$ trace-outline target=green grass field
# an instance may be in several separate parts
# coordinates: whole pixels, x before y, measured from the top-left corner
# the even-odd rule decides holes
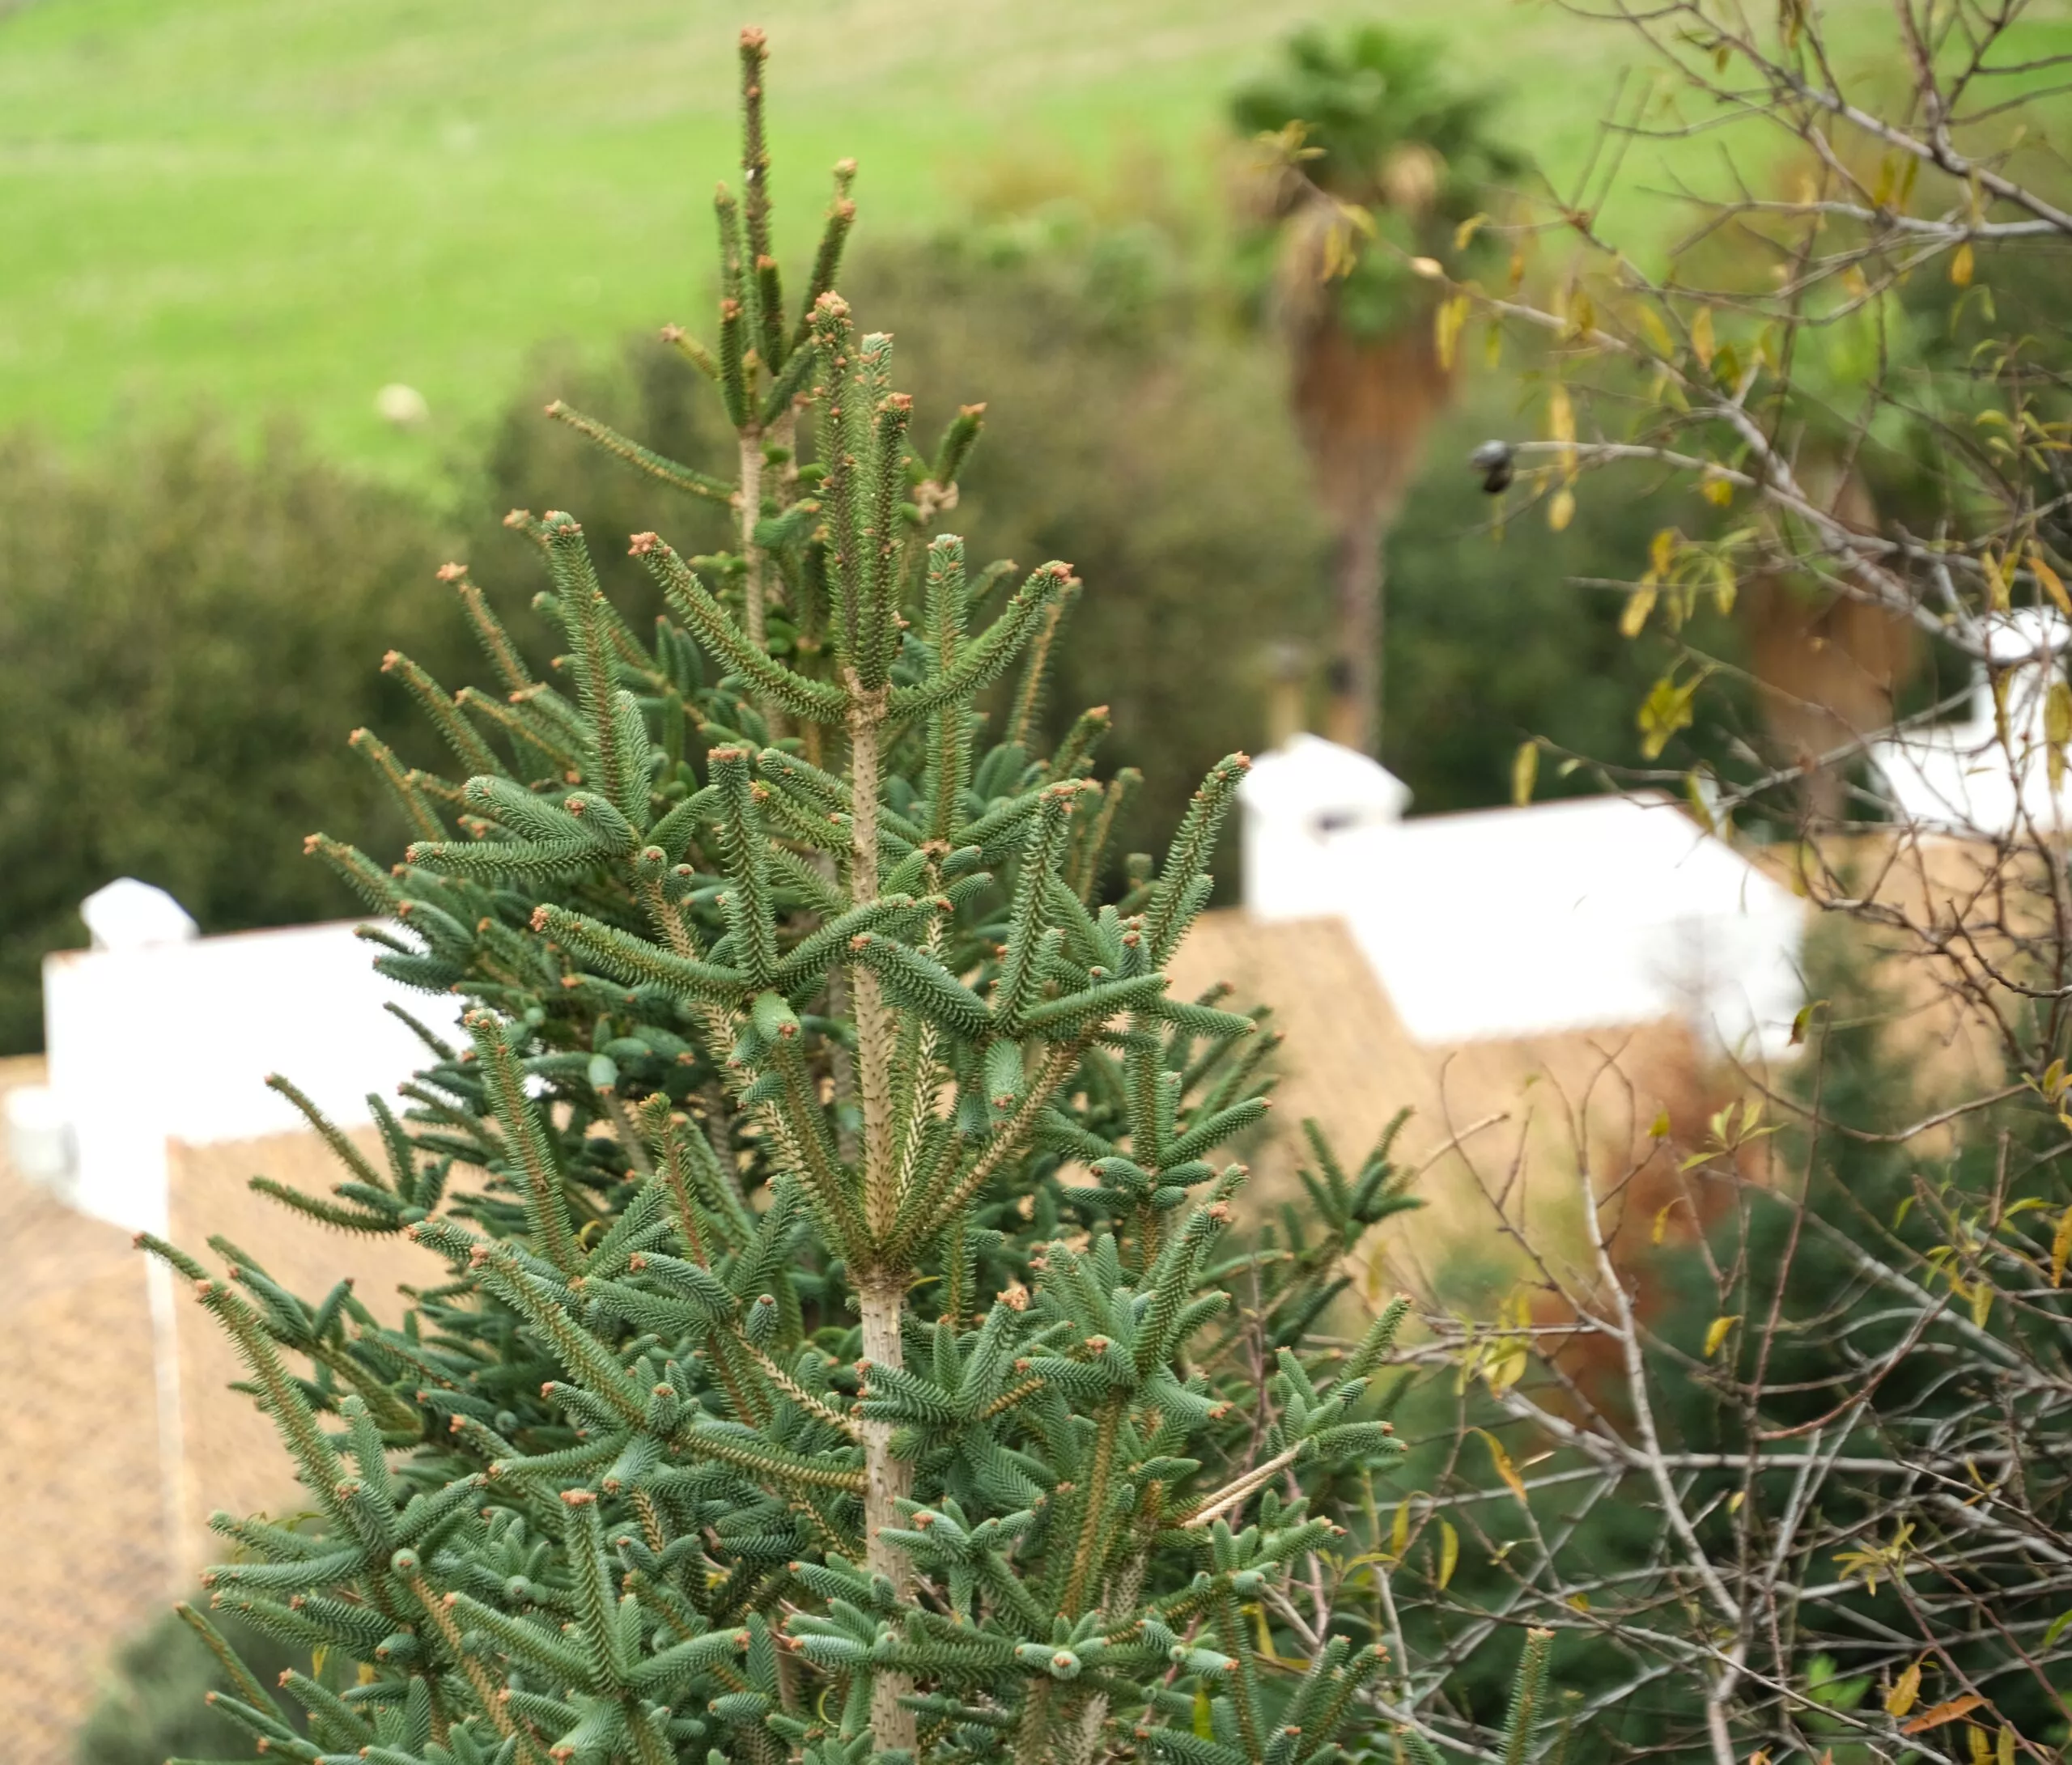
[[[1556,169],[1576,163],[1630,45],[1521,0],[39,0],[0,18],[0,426],[25,423],[84,444],[117,427],[213,411],[244,426],[284,413],[327,451],[392,477],[439,473],[511,388],[522,358],[546,338],[609,339],[633,327],[701,316],[711,259],[709,191],[731,168],[732,37],[746,11],[770,30],[779,231],[798,249],[816,228],[833,159],[857,155],[864,228],[923,227],[969,207],[974,189],[1157,163],[1179,199],[1207,216],[1220,206],[1222,93],[1301,19],[1374,17],[1445,33],[1459,45],[1460,78],[1505,87],[1520,142]],[[434,414],[425,429],[399,434],[375,414],[374,393],[390,380],[418,388]]]

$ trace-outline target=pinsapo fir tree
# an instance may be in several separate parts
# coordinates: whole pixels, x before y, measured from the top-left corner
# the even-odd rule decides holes
[[[355,737],[421,834],[393,870],[321,835],[309,844],[390,919],[376,965],[398,981],[466,999],[464,1045],[435,1035],[399,1114],[376,1098],[380,1156],[371,1156],[281,1079],[346,1169],[329,1196],[254,1185],[328,1226],[414,1240],[433,1274],[391,1326],[342,1283],[308,1300],[220,1238],[221,1273],[151,1237],[233,1339],[313,1505],[303,1523],[215,1517],[231,1555],[204,1576],[213,1606],[312,1653],[311,1668],[261,1685],[200,1610],[182,1608],[232,1676],[216,1704],[271,1757],[325,1765],[864,1765],[1127,1759],[1205,1765],[1327,1765],[1385,1734],[1386,1649],[1353,1618],[1272,1598],[1295,1575],[1318,1587],[1343,1530],[1312,1501],[1341,1471],[1384,1469],[1400,1449],[1367,1395],[1405,1310],[1393,1304],[1355,1341],[1318,1336],[1344,1250],[1408,1197],[1385,1158],[1316,1186],[1314,1218],[1240,1242],[1233,1207],[1245,1172],[1214,1155],[1263,1116],[1271,1037],[1253,1016],[1170,994],[1166,965],[1209,895],[1208,856],[1246,761],[1212,769],[1160,864],[1108,852],[1129,774],[1095,783],[1096,711],[1045,752],[1037,738],[1045,666],[1078,582],[1061,562],[1031,571],[983,620],[1011,566],[970,570],[960,538],[931,535],[981,426],[974,405],[921,452],[884,335],[860,334],[833,283],[852,216],[847,165],[804,293],[788,301],[771,246],[762,35],[743,33],[744,195],[718,194],[723,289],[715,348],[669,333],[721,397],[741,443],[733,483],[661,457],[571,409],[552,413],[648,475],[738,511],[737,549],[686,559],[654,532],[631,537],[667,608],[644,639],[598,590],[587,535],[568,513],[511,517],[537,542],[552,584],[535,603],[567,647],[541,681],[464,569],[447,568],[503,690],[451,694],[403,656],[388,659],[448,741],[465,783],[405,770],[373,735]],[[1544,1648],[1520,1676],[1518,1756],[1536,1730]]]

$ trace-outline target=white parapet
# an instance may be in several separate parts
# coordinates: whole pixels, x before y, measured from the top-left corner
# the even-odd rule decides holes
[[[2066,769],[2064,730],[2053,730],[2053,695],[2063,711],[2065,658],[2072,647],[2072,625],[2051,608],[2023,608],[1981,622],[1986,663],[1976,664],[1968,716],[1952,722],[1910,726],[1868,745],[1867,755],[1898,823],[1904,827],[1960,838],[2060,843],[2072,828],[2072,772]]]
[[[1308,736],[1259,762],[1242,787],[1246,908],[1264,919],[1334,915],[1344,919],[1411,1034],[1422,1043],[1446,1044],[1684,1019],[1717,1046],[1748,1054],[1781,1051],[1803,995],[1798,965],[1804,908],[1790,893],[1663,798],[1611,796],[1404,820],[1408,791],[1372,761]]]
[[[206,937],[183,936],[161,911],[152,923],[173,933],[45,957],[44,985],[51,1116],[68,1128],[72,1169],[56,1183],[82,1211],[134,1229],[163,1230],[166,1216],[166,1142],[175,1138],[193,1144],[244,1139],[298,1127],[301,1116],[265,1082],[274,1072],[287,1077],[343,1126],[371,1121],[367,1093],[388,1095],[429,1057],[421,1041],[384,1005],[393,1001],[444,1037],[456,1032],[459,1003],[410,991],[375,972],[376,948],[356,935],[361,921]]]

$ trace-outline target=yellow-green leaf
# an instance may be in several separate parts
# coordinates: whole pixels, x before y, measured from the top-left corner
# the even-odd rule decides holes
[[[2061,612],[2072,618],[2072,596],[2069,596],[2063,581],[2037,548],[2032,547],[2031,552],[2031,568],[2037,580]]]
[[[2047,741],[2061,745],[2072,740],[2072,688],[2061,678],[2053,679],[2047,696],[2044,711],[2044,735]]]
[[[2055,1644],[2068,1627],[2072,1627],[2072,1609],[2069,1609],[2053,1619],[2044,1632],[2041,1647],[2046,1652]]]
[[[1509,1454],[1501,1442],[1487,1430],[1478,1428],[1472,1430],[1483,1439],[1489,1453],[1494,1469],[1501,1479],[1522,1504],[1528,1499],[1526,1487]]]
[[[1704,1340],[1704,1354],[1708,1360],[1717,1354],[1733,1326],[1739,1321],[1741,1313],[1716,1317],[1709,1327]]]
[[[1594,308],[1588,294],[1581,288],[1577,288],[1569,304],[1569,337],[1572,339],[1582,338],[1594,329]]]
[[[1975,264],[1973,248],[1968,240],[1958,247],[1951,257],[1949,266],[1949,279],[1953,285],[1961,288],[1970,286],[1974,274]]]
[[[1994,610],[2006,610],[2011,603],[2010,587],[2000,559],[1989,547],[1980,553],[1980,565],[1987,581],[1990,603]]]
[[[1458,1534],[1451,1523],[1443,1521],[1440,1521],[1441,1542],[1437,1585],[1442,1591],[1448,1586],[1458,1564],[1459,1551]]]
[[[1921,1664],[1917,1660],[1905,1669],[1886,1694],[1883,1704],[1887,1714],[1896,1718],[1904,1718],[1912,1710],[1917,1700],[1921,1675]]]
[[[1407,1498],[1398,1504],[1395,1513],[1391,1530],[1391,1548],[1394,1557],[1400,1560],[1408,1545],[1410,1521],[1410,1500]]]
[[[1434,346],[1440,368],[1450,371],[1455,363],[1458,340],[1469,313],[1469,301],[1466,294],[1457,294],[1441,302],[1434,312]]]
[[[1654,1118],[1649,1131],[1650,1138],[1658,1140],[1667,1139],[1672,1130],[1672,1125],[1667,1108],[1660,1108]]]
[[[1959,1719],[1982,1706],[1986,1700],[1977,1693],[1969,1693],[1933,1707],[1901,1727],[1901,1733],[1909,1735],[1925,1732]]]
[[[1719,830],[1712,804],[1709,800],[1698,773],[1694,770],[1685,773],[1682,782],[1685,797],[1694,817],[1707,833],[1717,834]]]
[[[2051,1256],[2051,1281],[2053,1288],[2061,1285],[2064,1272],[2069,1259],[2072,1261],[2072,1207],[2067,1207],[2061,1214],[2053,1237]]]
[[[1548,405],[1548,432],[1551,439],[1559,443],[1572,443],[1576,437],[1573,405],[1566,386],[1556,382],[1550,394]]]
[[[1520,744],[1515,752],[1511,770],[1511,795],[1514,805],[1524,806],[1531,801],[1536,781],[1539,756],[1538,742],[1529,740]]]
[[[1526,1345],[1522,1340],[1509,1343],[1492,1356],[1484,1367],[1484,1379],[1492,1393],[1499,1394],[1519,1382],[1526,1369],[1528,1357]]]
[[[1278,1658],[1262,1605],[1255,1603],[1247,1608],[1254,1619],[1257,1640],[1256,1644],[1259,1657],[1269,1662],[1276,1662]]]
[[[1730,614],[1735,604],[1738,588],[1737,579],[1731,562],[1723,553],[1713,558],[1713,592],[1716,608],[1722,616]]]
[[[1193,1699],[1192,1727],[1195,1737],[1212,1742],[1216,1738],[1211,1699],[1205,1683],[1198,1679]]]
[[[1709,308],[1700,307],[1692,320],[1690,334],[1692,349],[1703,368],[1709,372],[1714,356],[1715,346],[1713,320]]]
[[[1456,229],[1454,237],[1454,245],[1456,251],[1464,250],[1476,232],[1488,219],[1486,214],[1476,213],[1461,223]]]
[[[1666,359],[1674,354],[1673,343],[1664,321],[1653,306],[1643,304],[1638,310],[1641,323],[1658,356]]]
[[[1563,531],[1571,523],[1575,508],[1575,499],[1572,491],[1565,488],[1557,492],[1548,503],[1548,524],[1551,529],[1557,532]]]
[[[1629,639],[1637,637],[1645,627],[1648,617],[1658,601],[1658,590],[1651,586],[1641,586],[1630,595],[1620,617],[1620,629],[1622,636]]]
[[[1642,754],[1650,761],[1659,757],[1671,738],[1694,721],[1693,702],[1702,677],[1696,675],[1679,684],[1671,676],[1664,676],[1654,684],[1637,711],[1637,723],[1641,734]]]

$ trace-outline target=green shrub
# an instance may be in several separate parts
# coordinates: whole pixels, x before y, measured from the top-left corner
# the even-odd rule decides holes
[[[170,1611],[128,1642],[117,1656],[111,1681],[77,1737],[74,1765],[162,1765],[170,1754],[221,1754],[241,1745],[241,1731],[205,1703],[208,1692],[231,1691],[232,1682],[197,1636]],[[256,1673],[270,1682],[284,1669],[306,1667],[308,1655],[267,1638],[232,1619],[219,1618],[219,1627]]]
[[[354,910],[350,896],[301,853],[296,829],[316,825],[319,803],[344,824],[401,834],[369,768],[344,742],[358,724],[398,724],[405,699],[379,671],[384,648],[393,642],[433,666],[460,652],[465,637],[429,578],[441,552],[439,524],[408,498],[362,485],[275,435],[249,460],[199,427],[74,462],[23,436],[0,443],[0,749],[9,762],[0,783],[0,1051],[33,1048],[40,1040],[40,957],[85,941],[75,908],[84,893],[125,872],[169,889],[210,931],[339,916]]]

